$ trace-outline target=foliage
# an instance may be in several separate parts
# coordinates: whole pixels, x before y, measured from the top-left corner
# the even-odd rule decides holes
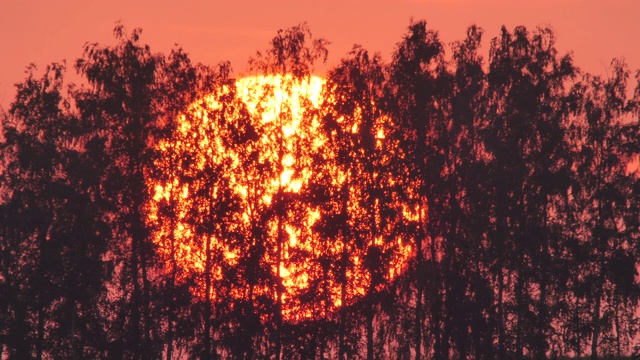
[[[141,42],[141,31],[115,26],[116,45],[87,44],[75,67],[86,84],[64,86],[65,64],[51,64],[40,77],[31,65],[8,110],[1,110],[0,153],[0,358],[102,358],[107,359],[186,358],[436,358],[558,358],[638,355],[639,350],[640,179],[638,175],[640,82],[629,99],[629,70],[622,60],[614,60],[607,78],[582,73],[569,55],[558,55],[550,28],[502,30],[490,43],[487,60],[482,54],[482,29],[474,25],[449,48],[424,21],[412,21],[389,62],[357,45],[324,79],[313,75],[315,65],[327,60],[327,40],[314,38],[306,23],[277,32],[268,49],[250,60],[248,77],[232,80],[230,63],[211,67],[192,63],[187,53],[178,47],[167,55],[154,53]]]

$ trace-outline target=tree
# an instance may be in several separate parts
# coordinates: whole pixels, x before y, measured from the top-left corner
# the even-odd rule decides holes
[[[101,327],[99,303],[106,290],[102,280],[105,267],[102,257],[106,249],[104,245],[107,232],[100,212],[101,201],[95,179],[100,173],[100,161],[96,162],[93,143],[82,123],[72,114],[68,100],[62,97],[64,64],[52,64],[40,79],[34,77],[35,66],[29,67],[27,80],[17,86],[17,95],[3,124],[3,141],[1,147],[4,157],[2,185],[5,191],[3,219],[3,278],[6,282],[7,338],[9,356],[18,358],[51,356],[73,358],[96,357],[105,352],[105,335]]]
[[[196,102],[202,100],[202,94],[211,92],[218,80],[219,73],[207,67],[192,64],[187,54],[182,49],[173,50],[167,58],[161,57],[157,80],[159,88],[158,92],[165,100],[160,102],[159,125],[157,133],[153,134],[153,165],[149,170],[146,177],[147,186],[154,188],[155,193],[145,209],[149,214],[150,224],[152,228],[151,236],[158,247],[158,262],[169,266],[159,266],[160,278],[160,291],[165,294],[156,299],[161,305],[166,321],[166,359],[172,359],[174,350],[174,342],[179,344],[183,340],[193,340],[195,327],[189,318],[194,293],[198,296],[212,293],[210,286],[204,293],[198,287],[203,284],[195,279],[196,275],[188,270],[191,265],[189,256],[198,256],[190,253],[185,254],[185,245],[193,244],[193,249],[202,249],[204,245],[199,242],[204,238],[202,227],[197,225],[205,216],[201,210],[190,208],[199,201],[195,198],[201,193],[193,187],[194,177],[194,159],[204,156],[197,148],[197,139],[184,133],[186,129],[200,126],[186,109],[193,108]],[[198,235],[195,239],[186,234],[183,228],[189,224]],[[213,267],[209,261],[204,273],[210,276]],[[189,200],[184,197],[185,190],[191,191]],[[210,325],[210,313],[203,322]],[[204,335],[202,343],[210,343]],[[207,173],[205,179],[216,175]],[[204,349],[207,354],[211,352]]]
[[[440,106],[445,97],[438,81],[439,75],[442,71],[444,50],[436,32],[427,29],[425,20],[411,23],[408,33],[398,45],[390,66],[389,93],[390,113],[396,124],[392,136],[397,138],[399,152],[396,162],[401,168],[396,171],[403,176],[399,180],[406,192],[401,195],[407,205],[407,228],[413,241],[416,254],[412,267],[414,284],[416,291],[413,321],[414,349],[416,359],[422,358],[424,344],[423,337],[423,323],[426,313],[422,308],[426,289],[434,291],[427,296],[432,306],[428,311],[431,316],[431,331],[433,338],[435,358],[444,357],[441,333],[442,296],[441,292],[442,284],[438,262],[440,249],[439,238],[432,220],[437,218],[438,207],[435,201],[438,194],[433,188],[442,172],[443,161],[436,140],[439,127],[443,126],[443,112]]]
[[[376,343],[382,344],[381,339],[374,340],[374,320],[383,295],[379,287],[389,280],[389,269],[396,265],[392,262],[396,249],[395,219],[398,211],[395,196],[393,173],[384,170],[390,166],[394,144],[384,138],[391,128],[390,118],[383,113],[380,106],[383,94],[384,70],[382,60],[378,54],[371,56],[363,48],[355,46],[349,57],[330,73],[327,88],[327,106],[329,110],[323,119],[323,127],[328,140],[328,159],[321,160],[328,165],[325,171],[337,180],[323,184],[325,191],[332,188],[332,205],[325,208],[329,213],[321,213],[320,234],[334,243],[328,246],[334,253],[326,254],[330,259],[326,266],[337,265],[337,279],[340,286],[339,355],[340,359],[349,353],[347,345],[347,306],[362,307],[365,317],[365,331],[367,342],[367,358],[381,356],[380,349],[374,349]],[[363,299],[358,301],[353,294],[348,293],[348,288],[363,292]],[[339,257],[331,261],[332,256]]]
[[[152,164],[152,149],[149,145],[158,124],[158,108],[164,98],[158,91],[157,75],[160,62],[157,55],[153,55],[148,47],[139,43],[141,30],[137,29],[128,36],[120,23],[113,31],[118,43],[115,47],[103,47],[96,44],[86,44],[83,58],[76,61],[76,70],[86,78],[90,86],[77,92],[75,98],[82,120],[91,123],[95,132],[104,143],[104,155],[109,159],[102,182],[103,195],[111,207],[111,228],[110,259],[115,265],[118,283],[111,284],[110,290],[118,294],[111,315],[118,317],[110,320],[112,337],[117,340],[111,344],[110,354],[138,359],[144,357],[153,357],[161,351],[161,343],[157,337],[158,324],[152,315],[151,293],[152,289],[150,273],[154,252],[148,229],[144,207],[150,196],[145,179],[146,173]]]
[[[268,157],[268,162],[272,168],[268,170],[278,179],[272,205],[274,213],[275,229],[275,254],[267,254],[274,265],[274,292],[276,301],[273,317],[274,328],[273,349],[276,359],[280,359],[282,352],[283,320],[283,295],[285,288],[283,282],[282,266],[285,261],[286,233],[285,217],[297,217],[292,211],[295,207],[296,195],[283,180],[283,173],[292,165],[286,165],[285,161],[291,151],[303,149],[306,140],[301,133],[303,128],[307,127],[312,118],[307,114],[294,115],[294,110],[285,103],[281,102],[272,110],[276,113],[268,135],[272,140],[273,149],[261,149]],[[265,75],[270,74],[278,76],[281,83],[278,90],[286,94],[291,92],[294,86],[311,76],[314,63],[319,60],[325,62],[327,56],[326,41],[322,39],[313,39],[307,24],[303,24],[284,30],[279,30],[277,35],[271,41],[271,47],[263,55],[260,51],[250,61],[250,69]],[[277,99],[273,91],[264,95]],[[294,169],[294,176],[300,176],[300,169]],[[286,127],[294,129],[290,134]],[[294,125],[295,121],[301,124]]]
[[[63,114],[61,94],[63,65],[52,65],[41,79],[34,78],[35,65],[28,68],[28,76],[25,82],[17,85],[17,94],[3,125],[3,139],[2,150],[5,160],[3,168],[3,188],[9,190],[9,196],[4,206],[7,212],[3,240],[3,269],[8,293],[4,296],[8,305],[8,347],[10,357],[30,357],[41,359],[45,350],[45,323],[51,315],[49,309],[55,295],[50,292],[52,287],[45,254],[51,243],[47,241],[54,223],[56,208],[53,197],[55,193],[56,174],[61,167],[62,161],[59,147],[62,140],[46,128],[59,129]]]
[[[627,173],[627,166],[636,150],[632,133],[637,130],[637,120],[630,120],[629,116],[636,104],[627,99],[627,81],[629,74],[623,62],[613,60],[612,65],[612,75],[607,81],[595,76],[585,75],[583,80],[575,85],[571,95],[571,105],[575,115],[570,140],[573,150],[573,157],[571,192],[573,240],[570,244],[576,263],[580,263],[571,280],[576,309],[590,315],[591,319],[576,317],[571,325],[573,329],[581,329],[580,321],[586,322],[591,339],[591,357],[596,360],[599,352],[620,356],[629,350],[629,341],[637,332],[630,327],[625,329],[621,324],[621,318],[637,307],[638,285],[634,277],[637,272],[637,219],[634,213],[636,198],[633,194],[637,176]],[[634,322],[628,317],[627,323]]]
[[[445,295],[445,339],[449,338],[459,358],[467,358],[473,350],[475,358],[491,358],[493,353],[492,330],[488,319],[493,297],[488,268],[485,264],[490,261],[486,246],[491,220],[485,209],[490,205],[488,169],[488,155],[483,145],[483,132],[487,128],[486,89],[486,75],[483,69],[483,60],[479,52],[483,30],[475,26],[469,26],[466,39],[453,44],[453,70],[446,77],[451,86],[446,92],[451,94],[444,106],[447,116],[446,130],[439,134],[439,143],[444,154],[444,165],[439,191],[445,194],[445,205],[432,221],[439,222],[446,227],[442,258],[442,266]]]
[[[493,41],[490,53],[489,90],[490,112],[497,115],[488,130],[486,145],[492,156],[495,204],[495,239],[493,244],[497,258],[496,275],[498,279],[498,318],[500,329],[499,350],[503,357],[509,346],[515,357],[522,358],[524,348],[530,348],[537,358],[546,357],[551,324],[550,311],[551,294],[560,295],[561,288],[551,289],[554,272],[550,271],[556,262],[552,257],[558,251],[553,248],[563,243],[554,220],[555,206],[560,204],[567,189],[567,156],[563,125],[567,110],[564,106],[564,85],[576,74],[569,55],[557,58],[552,30],[540,28],[531,36],[525,27],[517,27],[512,35],[503,27],[502,34]],[[513,327],[509,329],[507,319],[511,315],[515,316]],[[505,290],[513,295],[513,301],[505,302]],[[505,278],[508,284],[513,278],[513,288],[505,289]],[[537,293],[530,290],[532,282],[537,284]],[[537,305],[537,315],[529,309]],[[514,340],[507,343],[507,336]],[[517,256],[510,256],[509,250]]]

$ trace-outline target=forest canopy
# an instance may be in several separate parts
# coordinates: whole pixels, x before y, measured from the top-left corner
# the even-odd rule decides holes
[[[266,48],[250,59],[247,74],[234,79],[229,62],[213,66],[193,63],[186,51],[178,47],[166,54],[153,52],[142,40],[142,31],[114,27],[115,44],[86,43],[81,57],[70,63],[53,63],[40,72],[31,64],[8,109],[0,109],[0,359],[180,359],[184,358],[281,359],[469,359],[568,358],[640,355],[640,123],[640,71],[631,71],[622,59],[613,59],[606,77],[582,72],[570,54],[559,54],[551,28],[504,28],[487,43],[479,26],[469,26],[464,39],[446,45],[425,21],[411,21],[389,61],[357,45],[322,77],[314,71],[327,60],[329,41],[314,36],[306,23],[278,31]],[[81,85],[64,83],[68,66],[82,77]]]

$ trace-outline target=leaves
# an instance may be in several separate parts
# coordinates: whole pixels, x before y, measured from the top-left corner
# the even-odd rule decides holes
[[[483,28],[470,25],[465,38],[447,47],[425,21],[412,21],[389,62],[357,45],[322,79],[312,76],[315,65],[326,62],[328,41],[313,37],[306,23],[278,31],[267,49],[250,60],[251,77],[233,79],[229,62],[213,67],[193,63],[183,48],[159,55],[142,42],[141,29],[128,32],[121,23],[114,28],[115,45],[87,44],[75,67],[88,85],[64,89],[65,64],[51,64],[41,75],[30,65],[7,113],[2,110],[0,208],[0,349],[10,358],[112,358],[175,357],[288,358],[366,357],[500,358],[626,355],[637,336],[640,182],[634,169],[638,156],[638,95],[628,99],[630,73],[623,61],[614,60],[607,78],[581,73],[570,55],[557,52],[554,32],[548,28],[503,30],[490,42],[488,59],[482,56]]]

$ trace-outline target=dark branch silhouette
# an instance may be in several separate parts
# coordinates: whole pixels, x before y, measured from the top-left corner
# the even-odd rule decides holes
[[[483,56],[483,30],[473,24],[462,40],[445,45],[425,21],[412,21],[389,62],[357,45],[323,78],[314,73],[314,65],[327,60],[327,40],[314,38],[306,24],[278,31],[266,50],[251,58],[247,75],[234,80],[229,62],[213,67],[192,63],[186,52],[178,47],[168,54],[154,53],[141,40],[141,31],[115,26],[115,45],[88,44],[74,65],[85,85],[64,85],[65,64],[52,64],[41,73],[31,64],[7,112],[0,108],[0,359],[157,359],[267,359],[425,359],[626,358],[640,355],[640,215],[639,138],[640,71],[631,97],[630,72],[623,60],[614,60],[607,78],[581,72],[569,54],[558,54],[551,29],[504,28],[488,45],[488,57]]]

